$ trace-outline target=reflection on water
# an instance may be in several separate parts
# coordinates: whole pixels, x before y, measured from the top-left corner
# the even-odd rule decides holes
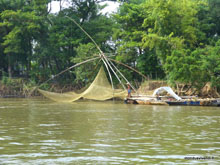
[[[158,163],[163,164],[185,164],[200,164],[220,164],[220,107],[197,107],[163,106],[127,105],[120,102],[102,102],[82,101],[69,104],[51,102],[46,100],[32,99],[0,99],[0,164],[99,164],[154,164]],[[214,157],[214,159],[198,160],[186,159],[186,157],[194,157]]]

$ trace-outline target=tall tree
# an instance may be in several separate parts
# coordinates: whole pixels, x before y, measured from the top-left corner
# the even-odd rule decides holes
[[[170,1],[162,0],[148,0],[140,2],[142,4],[127,3],[123,3],[119,11],[115,16],[116,20],[120,27],[115,31],[118,47],[121,52],[125,52],[124,55],[117,56],[118,59],[128,63],[132,59],[133,63],[140,67],[143,73],[148,74],[150,73],[149,68],[152,68],[152,71],[156,71],[158,67],[163,68],[169,80],[173,82],[176,81],[190,83],[196,87],[201,88],[203,83],[204,84],[212,79],[206,73],[208,72],[202,72],[200,66],[206,61],[211,58],[215,59],[217,55],[204,55],[203,51],[208,50],[214,54],[211,47],[214,46],[219,37],[218,32],[218,14],[218,8],[214,8],[214,4],[218,6],[218,1],[212,0],[207,1],[201,0],[168,0]],[[203,73],[201,80],[199,80],[200,76],[199,73]],[[132,50],[133,50],[133,54],[127,52]]]
[[[143,26],[145,17],[146,17],[146,12],[143,6],[143,1],[130,1],[129,3],[125,3],[120,7],[119,11],[114,17],[117,23],[118,23],[118,27],[115,31],[114,38],[115,38],[118,50],[117,60],[124,62],[133,67],[137,67],[142,73],[149,75],[153,78],[159,77],[163,77],[164,76],[163,71],[160,64],[160,61],[154,52],[155,52],[155,49],[151,49],[143,46],[143,42],[142,42],[145,31],[147,31],[148,27],[146,28]],[[132,77],[132,74],[130,74],[130,77]],[[133,76],[135,77],[135,73]],[[128,73],[127,76],[129,76]],[[161,73],[160,75],[158,74]]]
[[[18,9],[11,8],[13,9],[8,8],[10,9],[9,10],[5,10],[1,13],[1,17],[2,21],[0,24],[1,27],[5,29],[6,35],[4,36],[4,40],[2,44],[4,47],[4,53],[7,54],[9,70],[9,75],[11,75],[11,70],[12,66],[21,65],[25,64],[26,71],[29,72],[31,68],[31,59],[32,57],[34,40],[40,35],[41,31],[43,17],[42,15],[47,12],[47,5],[46,7],[47,2],[45,1],[31,1],[33,2],[25,1],[16,1],[11,4],[12,6],[17,4],[18,2],[20,5]]]

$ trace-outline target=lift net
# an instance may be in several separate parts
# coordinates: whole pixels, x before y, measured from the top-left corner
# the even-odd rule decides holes
[[[45,91],[40,89],[37,90],[46,97],[54,101],[61,102],[72,102],[77,100],[81,98],[95,100],[100,100],[102,101],[114,98],[120,98],[122,99],[126,97],[127,93],[127,91],[126,90],[118,89],[112,89],[112,87],[109,82],[107,78],[104,70],[103,67],[101,67],[96,77],[89,87],[83,92],[79,94],[74,92],[58,93]]]

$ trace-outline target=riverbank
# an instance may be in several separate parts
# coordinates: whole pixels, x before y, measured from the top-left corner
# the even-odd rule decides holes
[[[35,90],[38,85],[34,82],[26,79],[20,78],[11,78],[13,79],[7,78],[3,78],[5,79],[0,80],[0,98],[27,98],[41,96],[41,94],[36,90]],[[72,91],[76,91],[76,90],[72,84],[62,85],[56,83],[52,83],[50,84],[46,84],[43,86],[41,88],[48,91],[54,91],[52,92],[62,93]]]
[[[21,78],[11,79],[7,78],[0,81],[0,97],[3,98],[25,98],[32,97],[41,96],[41,95],[38,91],[34,90],[37,86],[36,83]],[[204,98],[220,98],[220,96],[216,89],[212,87],[208,82],[203,88],[199,91],[185,84],[177,84],[175,85],[177,86],[172,88],[177,95],[182,96],[196,96],[194,95]],[[138,94],[145,95],[152,95],[155,89],[164,86],[169,86],[166,81],[158,80],[151,80],[143,83],[139,86],[138,91],[137,89]],[[52,83],[54,84],[46,84],[43,88],[48,91],[54,91],[52,92],[62,93],[72,91],[78,91],[78,89],[71,84],[64,85],[60,85],[56,83]]]
[[[220,94],[219,93],[215,87],[212,87],[210,83],[207,83],[203,88],[199,90],[187,84],[182,84],[178,83],[174,86],[176,87],[172,87],[173,90],[177,95],[182,96],[197,96],[203,98],[220,98]],[[147,81],[141,84],[141,85],[138,90],[139,95],[140,94],[147,95],[152,95],[155,89],[156,89],[160,87],[167,86],[171,86],[165,81],[151,80],[153,81]]]
[[[0,81],[0,97],[5,98],[23,98],[28,97],[28,95],[31,89],[32,84],[27,82],[25,79],[18,78],[16,79],[12,79],[6,78],[8,79],[2,79],[4,80]]]

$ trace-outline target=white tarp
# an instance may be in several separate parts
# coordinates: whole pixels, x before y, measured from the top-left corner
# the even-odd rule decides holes
[[[181,98],[177,95],[175,94],[173,90],[169,87],[162,87],[155,89],[155,90],[153,94],[154,98],[157,94],[159,94],[165,91],[175,98],[177,100],[181,100]]]

